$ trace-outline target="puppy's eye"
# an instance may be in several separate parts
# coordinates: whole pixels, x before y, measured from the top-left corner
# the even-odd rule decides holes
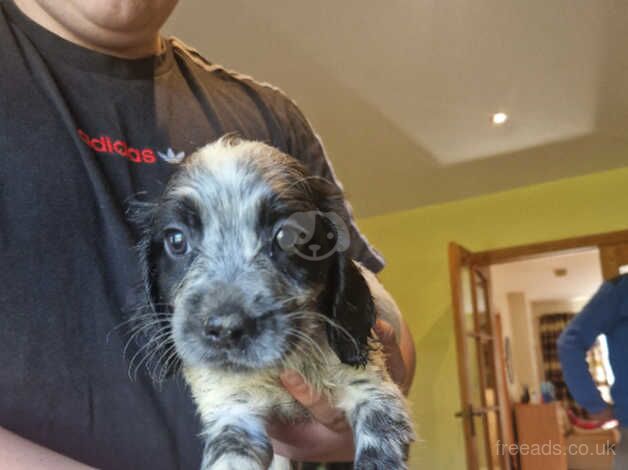
[[[188,243],[185,235],[181,230],[175,229],[167,229],[164,234],[164,242],[166,249],[171,256],[180,256],[185,255],[188,251]]]

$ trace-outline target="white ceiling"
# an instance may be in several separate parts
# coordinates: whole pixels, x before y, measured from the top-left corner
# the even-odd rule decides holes
[[[628,162],[628,54],[628,2],[621,0],[343,0],[249,2],[243,0],[182,0],[166,29],[199,49],[207,58],[279,85],[298,101],[322,136],[359,214],[368,215],[621,166]],[[494,127],[489,119],[496,110],[509,113],[509,120],[503,127]],[[374,183],[385,190],[373,196]]]
[[[492,293],[494,302],[502,306],[507,305],[506,297],[509,292],[524,292],[527,302],[554,300],[572,301],[576,300],[587,301],[596,291],[603,282],[599,253],[599,249],[588,249],[561,254],[545,256],[519,261],[491,266]],[[554,270],[558,269],[564,269],[567,273],[563,276],[557,276]]]

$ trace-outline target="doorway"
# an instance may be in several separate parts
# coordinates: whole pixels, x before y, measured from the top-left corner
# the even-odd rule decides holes
[[[453,242],[449,245],[450,276],[458,368],[461,410],[455,415],[462,421],[468,470],[518,469],[521,461],[515,456],[499,451],[500,446],[516,444],[513,405],[523,390],[522,379],[515,377],[514,348],[528,351],[530,358],[521,361],[518,368],[527,382],[537,385],[545,375],[542,346],[536,338],[540,324],[537,318],[556,309],[565,311],[560,313],[568,314],[577,312],[604,279],[610,279],[628,270],[628,230],[477,252],[473,252]],[[501,276],[516,262],[527,262],[529,266],[545,266],[545,274],[552,276],[554,287],[545,279],[548,291],[543,295],[533,294],[529,303],[518,290],[504,290],[506,278]],[[575,283],[576,270],[586,279],[579,288],[567,295],[550,289]],[[518,338],[525,336],[530,340],[520,340],[516,347],[512,340],[514,327]],[[512,310],[518,309],[527,314],[516,317],[514,326]],[[561,282],[569,278],[570,268],[572,272],[570,282]],[[508,319],[501,313],[508,309]]]

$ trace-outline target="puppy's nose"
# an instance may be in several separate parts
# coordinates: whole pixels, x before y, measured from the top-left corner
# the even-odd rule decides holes
[[[234,342],[238,340],[242,337],[244,333],[244,329],[239,327],[230,328],[226,328],[221,325],[215,325],[207,324],[204,331],[206,337],[211,340],[215,342],[227,342],[232,341]]]
[[[206,322],[204,326],[203,332],[206,338],[217,345],[228,345],[237,343],[247,334],[251,332],[254,322],[252,319],[248,319],[243,315],[239,313],[224,313],[217,316],[211,316]]]

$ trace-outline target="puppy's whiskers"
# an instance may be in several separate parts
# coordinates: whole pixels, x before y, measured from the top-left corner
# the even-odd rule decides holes
[[[156,334],[152,337],[143,345],[138,349],[129,361],[129,377],[134,380],[137,379],[137,376],[139,369],[144,362],[154,355],[159,352],[164,345],[168,344],[168,339],[171,339],[171,333],[169,328],[165,328],[166,331],[160,330],[159,334]],[[130,373],[133,369],[135,361],[137,357],[141,357],[137,364],[133,373]]]
[[[352,344],[356,351],[359,352],[360,348],[356,339],[350,332],[336,322],[324,315],[319,312],[307,310],[301,310],[303,311],[292,312],[286,315],[291,318],[307,318],[319,320],[329,325],[337,330],[347,337]]]
[[[170,353],[161,365],[160,374],[158,380],[160,383],[163,382],[171,371],[176,374],[181,367],[181,362],[178,357],[176,349],[176,345],[173,343],[168,349],[167,351],[171,351]]]
[[[176,347],[177,346],[173,343],[163,350],[159,356],[155,361],[155,363],[151,371],[151,375],[157,383],[161,383],[165,377],[165,372],[167,369],[167,365],[166,358],[169,362]]]
[[[286,335],[295,337],[302,340],[303,342],[302,344],[311,346],[311,352],[317,354],[323,364],[329,365],[328,359],[320,346],[316,343],[314,339],[304,332],[293,328],[286,329]]]
[[[125,358],[127,353],[129,346],[134,342],[142,335],[147,333],[151,333],[151,329],[155,329],[159,330],[167,326],[168,320],[164,318],[161,318],[148,321],[144,321],[135,326],[131,328],[130,335],[124,346],[122,354]],[[151,336],[155,333],[153,333],[148,336]]]

